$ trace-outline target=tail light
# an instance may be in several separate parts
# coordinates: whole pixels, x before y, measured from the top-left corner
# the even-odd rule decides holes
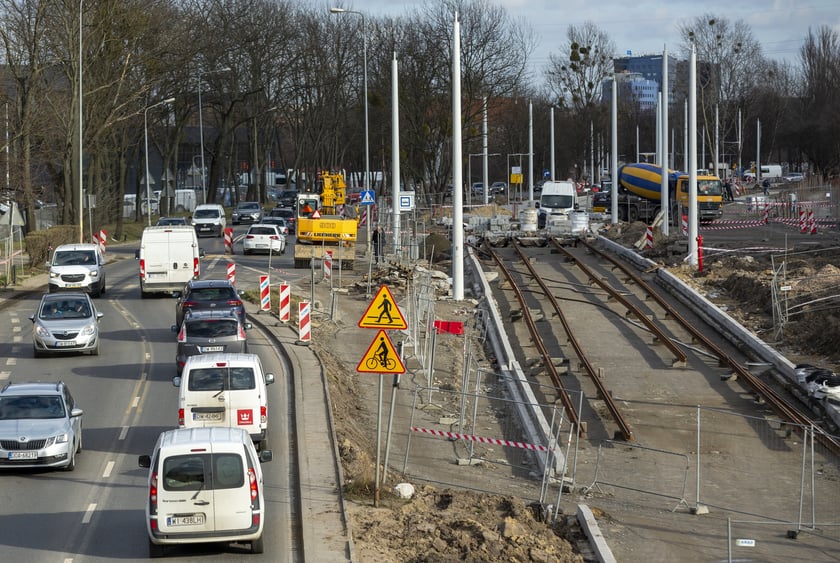
[[[182,309],[186,310],[198,305],[198,303],[193,301],[185,301],[181,303],[181,305]]]
[[[279,240],[279,237],[276,235],[271,235],[270,238],[272,240]]]
[[[261,406],[260,409],[260,413],[261,423],[264,424],[267,422],[267,407],[265,406]]]
[[[145,259],[141,258],[139,262],[140,270],[140,276],[141,280],[146,278]]]
[[[194,257],[194,279],[198,279],[200,275],[200,264],[199,259],[198,257]]]
[[[177,341],[180,343],[185,343],[187,339],[186,332],[186,323],[182,323],[182,325],[178,335]]]
[[[178,410],[178,423],[180,427],[183,427],[185,423],[184,411],[183,407]]]
[[[150,516],[157,514],[158,493],[157,484],[157,473],[156,471],[152,473],[149,486],[149,508]],[[150,518],[150,526],[153,530],[157,529],[157,517],[153,518]]]
[[[242,301],[239,299],[232,299],[227,301],[226,305],[232,307],[237,307],[237,308],[242,306]]]
[[[257,478],[255,470],[253,467],[249,467],[248,470],[249,486],[250,490],[252,514],[252,527],[259,527],[261,515],[260,513],[259,494]]]
[[[245,239],[253,239],[255,238],[254,235],[246,235]]]

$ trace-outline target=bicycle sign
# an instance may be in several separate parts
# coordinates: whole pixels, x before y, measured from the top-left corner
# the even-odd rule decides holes
[[[358,373],[397,374],[403,374],[406,370],[404,365],[389,337],[385,330],[379,330],[373,341],[361,359],[356,369]]]

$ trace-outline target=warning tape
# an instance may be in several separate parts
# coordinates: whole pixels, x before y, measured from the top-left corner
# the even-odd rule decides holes
[[[545,446],[532,444],[521,442],[469,435],[452,432],[416,427],[410,429],[415,432],[433,435],[435,436],[453,439],[461,439],[479,443],[518,448],[536,451],[544,452],[549,450]]]

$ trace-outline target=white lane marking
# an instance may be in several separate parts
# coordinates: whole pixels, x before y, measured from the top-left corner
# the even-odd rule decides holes
[[[88,507],[82,520],[82,524],[88,524],[91,520],[94,512],[95,512],[97,505],[96,503],[91,503]]]
[[[107,478],[111,475],[115,462],[112,460],[107,463],[104,471],[102,476],[103,478]]]
[[[151,358],[151,354],[148,352],[145,353],[145,358],[146,360],[150,360]]]
[[[12,366],[17,364],[17,358],[13,357],[9,357],[8,359],[7,357],[6,365]]]
[[[13,341],[14,343],[18,343],[22,341],[22,336],[16,335],[14,336],[13,337]]]
[[[133,401],[132,404],[132,408],[137,408],[137,407],[139,404],[140,400],[140,396],[136,396]]]
[[[20,321],[20,319],[16,316],[12,316],[11,319],[12,324],[18,324]]]
[[[9,371],[0,371],[0,380],[3,380],[8,379],[11,374],[11,372]]]
[[[19,332],[21,331],[21,327],[19,326],[13,326],[12,328],[12,332]]]
[[[118,439],[119,440],[125,440],[129,427],[124,425],[121,429]]]

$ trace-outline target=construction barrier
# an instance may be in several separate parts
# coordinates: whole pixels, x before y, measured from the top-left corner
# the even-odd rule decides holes
[[[290,319],[290,285],[286,284],[279,284],[279,309],[278,314],[280,322],[288,322]]]
[[[323,269],[324,280],[329,280],[331,279],[333,259],[332,252],[333,251],[327,250],[324,252]]]
[[[801,234],[806,234],[808,231],[806,220],[806,209],[800,209],[799,214],[799,225]]]
[[[106,230],[102,229],[98,233],[93,233],[93,243],[99,247],[100,252],[104,255],[106,251],[107,241],[107,234]]]
[[[652,226],[647,226],[645,236],[645,249],[652,249],[654,246],[654,239],[653,230]]]
[[[233,228],[224,228],[224,234],[225,254],[233,254]]]
[[[681,217],[681,222],[682,232],[683,236],[688,236],[688,216],[684,214]]]
[[[311,313],[310,302],[306,301],[301,301],[299,304],[299,338],[298,343],[303,344],[309,344],[311,340]]]
[[[230,281],[232,285],[235,285],[236,271],[236,264],[232,262],[227,264],[227,271],[226,275],[228,281]]]
[[[809,209],[808,212],[808,218],[809,232],[813,235],[817,233],[817,225],[815,216],[813,210]]]
[[[261,311],[270,311],[271,307],[270,306],[269,276],[259,276],[260,295]]]

